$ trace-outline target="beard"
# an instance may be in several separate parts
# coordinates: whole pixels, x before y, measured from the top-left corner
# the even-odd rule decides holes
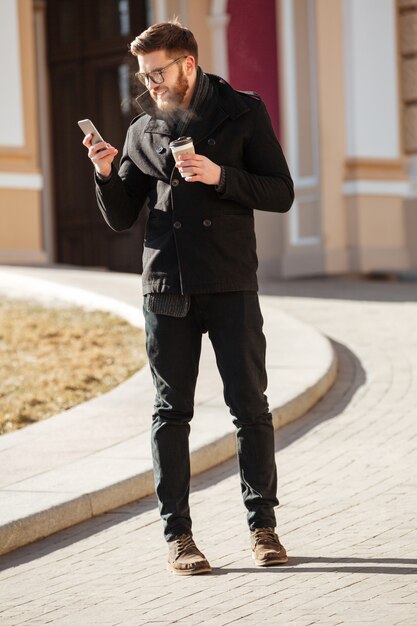
[[[162,89],[157,91],[150,91],[150,95],[156,104],[159,110],[169,113],[171,113],[179,109],[184,100],[186,94],[189,88],[189,84],[188,80],[184,74],[182,67],[179,67],[179,72],[177,80],[175,84],[172,88],[167,88],[164,92],[164,84],[161,85]],[[164,98],[158,97],[159,92]]]

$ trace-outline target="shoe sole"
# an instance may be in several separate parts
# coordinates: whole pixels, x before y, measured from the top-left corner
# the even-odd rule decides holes
[[[209,567],[201,568],[197,570],[179,570],[173,567],[168,563],[167,566],[167,570],[176,575],[183,576],[189,576],[194,575],[207,574],[212,572],[212,570],[210,566]]]
[[[278,557],[275,559],[270,559],[263,561],[259,560],[255,558],[254,554],[252,554],[252,557],[256,565],[260,567],[264,567],[284,564],[288,562],[288,556]]]

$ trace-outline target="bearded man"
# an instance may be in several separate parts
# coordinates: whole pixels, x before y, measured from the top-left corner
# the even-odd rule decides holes
[[[112,164],[118,150],[104,141],[93,146],[91,134],[83,140],[95,169],[98,204],[108,225],[118,231],[132,227],[146,200],[149,210],[143,257],[143,286],[147,352],[156,391],[152,428],[152,447],[156,492],[169,551],[167,568],[179,575],[209,573],[212,567],[194,543],[189,505],[190,469],[188,441],[203,333],[208,332],[224,386],[224,396],[236,426],[238,459],[243,499],[247,512],[253,558],[259,567],[286,563],[287,555],[275,532],[276,520],[274,508],[278,505],[273,423],[266,396],[265,341],[257,292],[257,263],[253,209],[283,213],[290,209],[294,196],[292,178],[264,105],[258,95],[235,91],[224,79],[204,73],[198,65],[198,46],[193,34],[176,20],[152,25],[131,43],[130,52],[138,58],[140,82],[148,89],[140,100],[144,112],[133,120],[128,131],[118,172]],[[184,154],[175,162],[168,144],[183,135],[193,138],[196,154]]]

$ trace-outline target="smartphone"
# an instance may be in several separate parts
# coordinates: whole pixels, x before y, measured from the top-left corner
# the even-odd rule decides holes
[[[92,146],[100,142],[104,141],[104,140],[90,119],[85,119],[78,121],[79,128],[83,131],[85,135],[92,133],[93,135],[92,142]]]

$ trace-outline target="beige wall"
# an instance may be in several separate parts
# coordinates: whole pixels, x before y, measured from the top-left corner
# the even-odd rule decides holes
[[[396,271],[416,267],[417,247],[416,215],[417,201],[404,199],[409,181],[406,172],[406,161],[402,153],[396,158],[348,158],[346,102],[347,98],[345,36],[345,17],[343,1],[314,0],[317,55],[317,79],[320,179],[320,200],[317,227],[321,229],[321,241],[315,244],[294,245],[286,235],[281,267],[283,276],[306,275],[316,273],[334,273],[354,271]],[[298,234],[314,234],[314,209],[307,206],[298,212]],[[309,142],[303,135],[309,130],[298,124],[301,141],[300,149],[307,149]],[[300,1],[295,12],[296,33],[303,21]],[[295,105],[302,111],[312,106],[305,94]],[[305,41],[299,35],[296,44],[298,54]],[[417,0],[398,1],[403,5],[410,4],[417,6]],[[390,119],[391,125],[401,126],[401,113],[396,121]],[[381,193],[370,191],[370,187],[381,187]],[[297,194],[299,198],[306,193],[301,187]],[[297,176],[302,176],[300,161]],[[410,23],[406,27],[409,41]],[[411,25],[416,23],[414,12]],[[298,68],[299,76],[303,74],[302,68]],[[386,89],[392,89],[392,85],[386,85]]]
[[[38,138],[35,53],[32,0],[18,0],[18,8],[21,63],[21,80],[24,126],[24,146],[17,147],[0,146],[0,172],[6,175],[5,179],[9,181],[6,187],[0,188],[0,205],[2,209],[0,215],[0,262],[38,262],[46,260],[42,245],[41,191],[35,187],[40,187],[40,178]],[[29,186],[34,188],[21,188]]]
[[[401,155],[397,159],[387,158],[347,158],[346,133],[346,84],[344,78],[346,68],[342,45],[344,32],[342,2],[330,2],[326,0],[316,0],[320,126],[322,215],[324,238],[325,273],[353,271],[400,271],[410,267],[409,241],[404,198],[401,192],[381,195],[363,191],[360,183],[386,183],[394,185],[407,182],[405,158]],[[343,195],[344,184],[350,182],[358,183],[357,191],[350,195]],[[399,129],[401,122],[400,115],[396,121]]]
[[[307,203],[300,209],[298,229],[302,237],[319,236],[320,242],[294,246],[290,239],[290,214],[279,217],[258,212],[256,218],[262,274],[272,277],[355,271],[399,270],[417,267],[417,198],[404,199],[404,194],[380,195],[361,192],[360,183],[392,181],[406,184],[406,163],[402,155],[397,159],[347,158],[346,138],[344,28],[343,0],[314,0],[317,54],[317,74],[319,161],[319,202],[309,207]],[[21,58],[24,129],[24,145],[18,148],[0,146],[0,173],[11,175],[26,175],[33,178],[29,188],[22,178],[22,185],[0,187],[0,262],[43,262],[47,260],[42,239],[42,181],[40,177],[37,99],[37,83],[35,57],[33,0],[16,0],[18,4]],[[211,0],[167,0],[167,18],[177,15],[182,18],[196,35],[200,49],[200,62],[205,71],[214,71],[213,24],[209,16],[213,5]],[[407,23],[399,12],[399,62],[402,69],[402,117],[398,121],[407,131],[412,117],[403,107],[415,106],[406,99],[414,95],[414,70],[417,66],[404,57],[410,44],[410,28],[415,22],[415,12]],[[311,168],[311,134],[315,129],[308,126],[311,103],[304,92],[297,117],[301,132],[300,149],[307,150],[300,161],[301,174],[306,175]],[[284,150],[287,151],[285,98],[288,85],[285,76],[285,52],[279,40]],[[303,15],[299,15],[305,1],[296,3],[297,31],[303,30]],[[276,0],[278,12],[277,29],[279,39],[283,38],[279,15],[284,2]],[[298,89],[305,85],[306,69],[304,65],[299,72]],[[345,195],[346,182],[358,184],[358,191]],[[417,4],[417,0],[398,0],[398,9]],[[404,140],[404,149],[412,155],[413,147]]]
[[[346,198],[346,209],[349,214],[349,245],[351,257],[352,268],[362,272],[389,271],[405,270],[409,265],[410,260],[408,253],[404,203],[401,198],[389,197],[358,196]]]
[[[35,190],[0,189],[0,206],[4,209],[0,211],[0,258],[2,262],[40,262],[44,260],[42,249],[41,218],[41,200],[39,192]]]

